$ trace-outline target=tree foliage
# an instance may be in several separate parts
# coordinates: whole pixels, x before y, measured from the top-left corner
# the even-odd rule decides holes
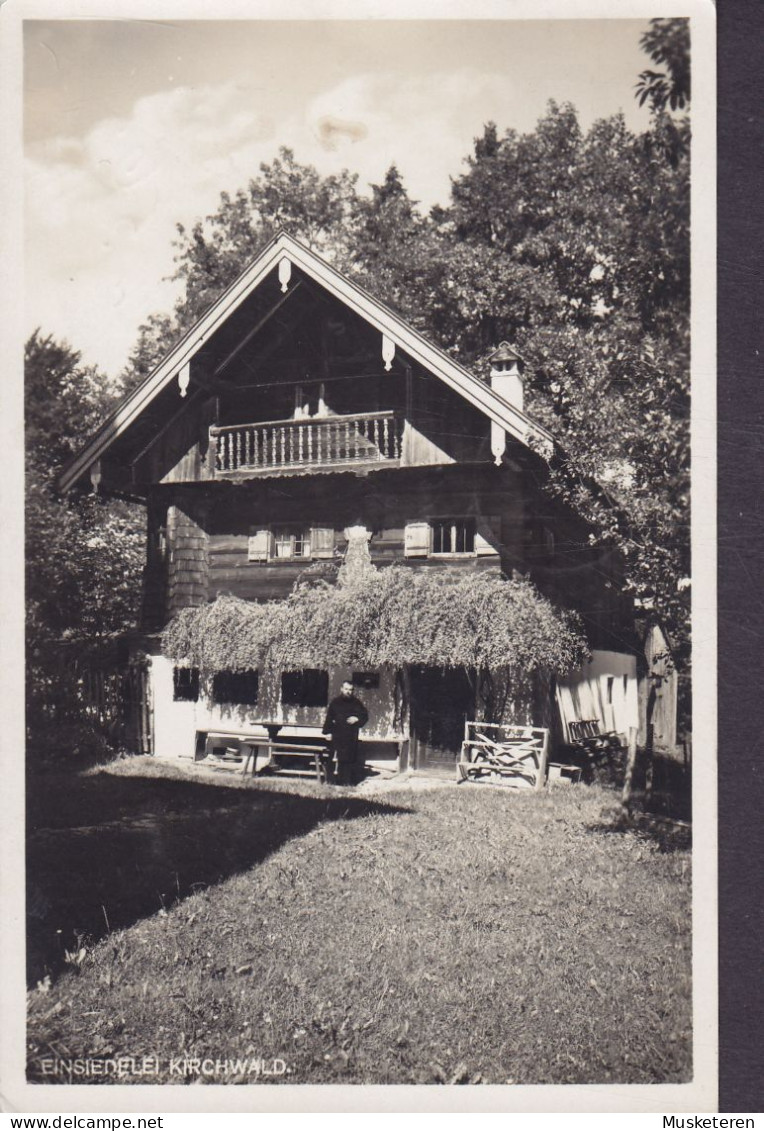
[[[640,73],[637,85],[637,94],[641,106],[648,100],[653,111],[662,111],[668,106],[673,110],[683,110],[689,105],[691,90],[690,61],[690,41],[689,20],[684,18],[650,20],[650,29],[641,36],[640,45],[655,63],[664,67],[665,71],[657,72],[648,69]]]
[[[110,389],[106,377],[93,367],[80,365],[80,355],[67,344],[58,342],[36,329],[25,344],[24,375],[25,446],[28,469],[49,481],[99,422],[113,401],[113,393]]]
[[[118,501],[106,501],[91,494],[62,498],[56,490],[56,478],[62,467],[94,429],[115,400],[106,378],[94,368],[82,366],[78,352],[35,330],[25,346],[26,577],[27,640],[29,660],[44,665],[46,648],[70,636],[98,638],[134,625],[139,595],[144,543],[143,516],[139,509]]]
[[[436,571],[417,571],[395,566],[367,572],[350,582],[333,584],[325,580],[298,585],[287,600],[259,604],[228,596],[218,597],[214,603],[180,611],[164,631],[163,651],[177,662],[197,667],[202,671],[326,667],[338,665],[399,668],[407,664],[497,672],[508,665],[527,673],[539,669],[557,673],[579,665],[587,655],[586,643],[574,618],[557,610],[524,578],[506,580],[495,574],[454,576]]]
[[[533,135],[499,134],[488,125],[463,176],[453,183],[452,206],[440,220],[453,224],[460,245],[458,278],[469,296],[484,294],[487,265],[495,261],[492,302],[473,305],[465,319],[451,306],[452,343],[466,362],[485,372],[485,345],[505,337],[516,342],[527,363],[526,406],[558,438],[562,455],[553,468],[550,486],[591,523],[593,541],[619,547],[626,562],[626,590],[662,619],[684,659],[688,648],[689,500],[689,147],[675,144],[679,127],[660,114],[642,137],[629,133],[621,116],[597,123],[583,135],[572,107],[552,105]],[[533,278],[523,293],[503,302],[497,284],[524,270]]]

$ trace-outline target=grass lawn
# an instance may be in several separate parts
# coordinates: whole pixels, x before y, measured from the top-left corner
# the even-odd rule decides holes
[[[29,1079],[56,1082],[41,1072],[43,1057],[157,1057],[159,1075],[94,1078],[93,1083],[190,1083],[200,1077],[177,1069],[183,1058],[244,1061],[203,1082],[261,1082],[258,1066],[283,1070],[287,1083],[646,1083],[686,1081],[691,1077],[690,856],[688,848],[618,824],[607,815],[616,796],[598,787],[568,786],[537,794],[475,785],[340,792],[313,782],[210,777],[137,758],[109,769],[67,778],[41,775],[30,787],[28,864],[30,921]]]

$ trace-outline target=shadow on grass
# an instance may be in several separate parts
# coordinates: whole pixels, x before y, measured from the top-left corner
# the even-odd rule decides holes
[[[604,811],[602,821],[587,826],[587,831],[599,833],[623,835],[627,834],[636,835],[657,844],[660,851],[666,853],[690,850],[692,842],[692,833],[690,824],[647,812],[635,812],[629,813],[618,808]]]
[[[351,797],[281,791],[255,785],[242,788],[161,777],[138,777],[99,773],[91,775],[42,775],[29,783],[27,820],[27,973],[30,984],[62,967],[66,953],[167,908],[191,894],[254,866],[291,839],[302,836],[324,821],[353,819],[374,814],[405,814],[407,809]]]

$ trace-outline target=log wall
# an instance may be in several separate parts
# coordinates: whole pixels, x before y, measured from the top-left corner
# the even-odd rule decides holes
[[[184,510],[181,505],[171,504],[167,510],[167,609],[170,617],[183,608],[202,604],[208,599],[208,575],[209,569],[208,546],[208,535],[200,520]]]
[[[258,601],[285,599],[304,570],[341,563],[346,547],[345,528],[362,524],[371,534],[369,549],[372,562],[379,569],[396,563],[406,568],[529,574],[540,590],[557,604],[581,612],[592,647],[628,652],[633,644],[624,628],[629,618],[620,595],[616,562],[588,544],[584,531],[569,517],[559,516],[520,468],[454,464],[448,466],[373,471],[366,475],[347,473],[189,486],[160,485],[150,497],[144,628],[158,628],[180,608],[196,605],[222,594]],[[472,516],[485,543],[480,554],[465,556],[405,556],[406,524]],[[249,538],[258,531],[281,525],[297,530],[328,529],[334,532],[333,558],[266,561],[249,559]],[[163,520],[167,538],[164,556],[150,546],[161,535]],[[544,528],[554,533],[553,548],[544,543]]]
[[[248,537],[253,530],[278,524],[334,529],[335,562],[343,559],[346,543],[344,528],[362,524],[372,532],[369,547],[372,563],[379,568],[397,563],[410,568],[432,568],[469,571],[522,569],[524,562],[525,516],[522,496],[516,476],[509,469],[497,475],[493,469],[467,469],[455,467],[419,471],[415,477],[401,472],[385,474],[386,485],[380,484],[381,473],[362,479],[346,475],[313,481],[310,493],[287,483],[254,486],[242,485],[212,509],[208,543],[208,598],[224,592],[254,601],[284,598],[311,561],[248,561]],[[439,517],[474,517],[481,532],[496,552],[464,557],[405,557],[405,524]]]

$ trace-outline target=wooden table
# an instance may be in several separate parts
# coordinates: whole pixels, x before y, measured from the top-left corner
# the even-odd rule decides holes
[[[325,775],[322,763],[326,750],[326,739],[315,735],[315,741],[311,743],[299,740],[301,736],[297,735],[295,740],[285,736],[279,740],[279,734],[284,728],[295,731],[295,727],[282,723],[264,722],[257,724],[257,729],[266,731],[267,736],[255,734],[245,730],[224,730],[216,728],[197,730],[195,741],[195,760],[200,760],[208,755],[210,743],[217,745],[236,745],[245,753],[242,774],[247,775],[251,763],[253,777],[257,770],[260,751],[264,751],[265,761],[261,769],[279,767],[276,760],[279,756],[299,758],[312,761],[311,771],[294,771],[315,773],[317,780],[325,780]]]

